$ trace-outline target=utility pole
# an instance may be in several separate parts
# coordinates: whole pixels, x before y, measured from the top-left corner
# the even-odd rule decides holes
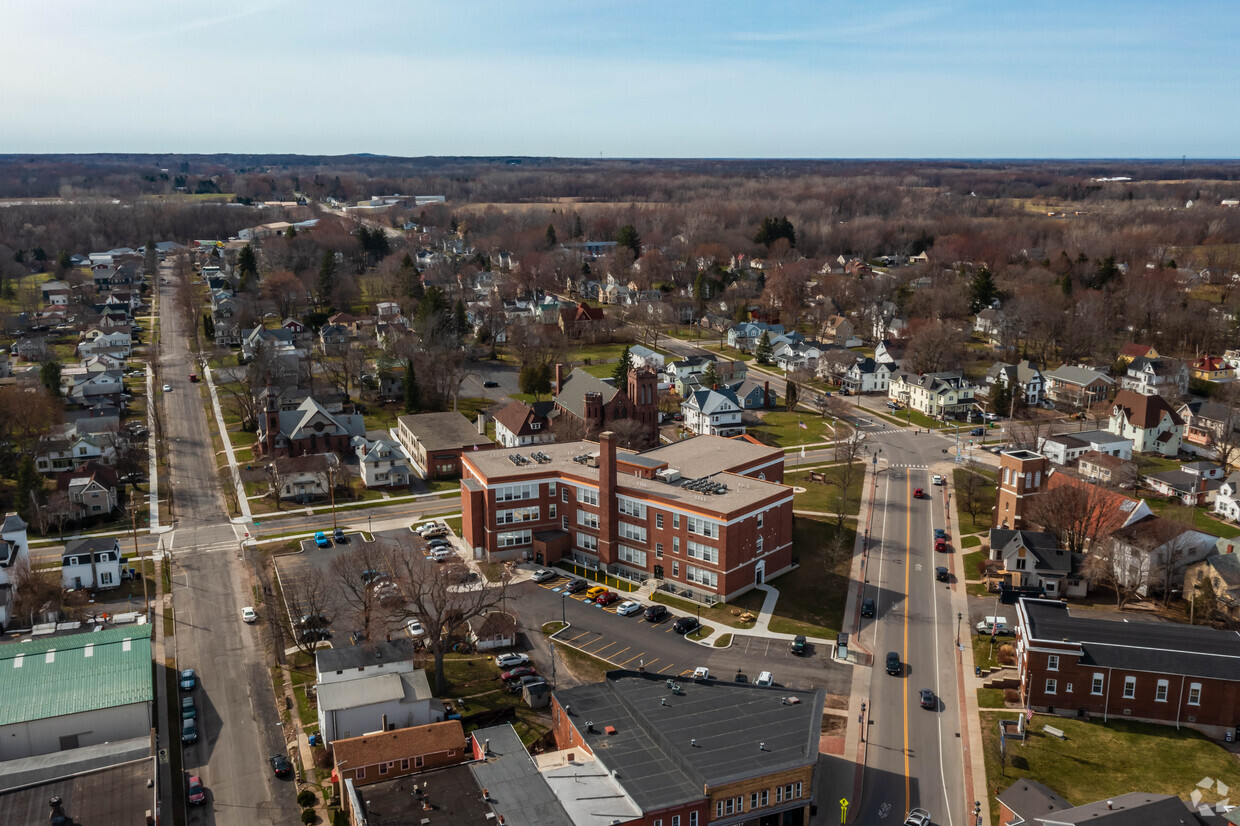
[[[130,504],[132,536],[133,540],[135,561],[139,558],[139,554],[136,527],[136,504],[133,500],[132,487],[131,485]],[[149,600],[147,588],[147,578],[146,573],[140,565],[138,569],[142,578],[144,599],[144,616],[149,623]]]

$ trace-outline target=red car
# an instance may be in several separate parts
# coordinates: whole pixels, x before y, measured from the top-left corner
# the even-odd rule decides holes
[[[506,682],[529,675],[536,675],[536,669],[532,666],[521,666],[502,673],[500,678]]]
[[[935,552],[946,552],[948,548],[946,540],[941,538],[935,540]]]
[[[188,784],[188,802],[193,805],[199,805],[205,802],[206,799],[205,790],[199,776],[190,776]]]
[[[916,488],[913,495],[915,499],[920,499],[924,497],[924,493],[922,488]]]
[[[594,598],[595,603],[601,606],[606,606],[618,601],[619,597],[616,593],[608,591]]]

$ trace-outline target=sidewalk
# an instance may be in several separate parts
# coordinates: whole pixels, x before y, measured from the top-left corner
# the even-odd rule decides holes
[[[228,466],[236,488],[236,494],[242,515],[248,520],[253,518],[246,495],[244,484],[241,480],[234,452],[223,415],[209,362],[203,361],[203,373],[209,393],[216,422],[216,426],[225,450],[228,462]]]

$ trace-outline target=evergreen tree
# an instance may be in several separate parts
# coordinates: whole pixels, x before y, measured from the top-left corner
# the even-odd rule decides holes
[[[572,233],[572,238],[581,238],[584,234],[584,230],[580,215],[578,213],[575,217]]]
[[[415,320],[421,322],[434,318],[448,309],[447,301],[442,291],[436,286],[427,287],[415,315]]]
[[[796,234],[793,224],[785,217],[764,217],[754,238],[755,243],[762,244],[769,249],[775,241],[781,238],[786,239],[791,247],[796,247]]]
[[[981,266],[971,280],[969,288],[970,306],[971,312],[975,314],[990,307],[994,299],[998,297],[998,291],[988,267]]]
[[[30,455],[24,454],[21,459],[18,466],[16,476],[15,504],[18,512],[29,522],[33,522],[35,506],[32,500],[32,493],[37,499],[42,486],[40,477],[36,470],[34,462]]]
[[[294,226],[290,225],[287,229],[285,233],[286,239],[291,240],[297,237],[297,231]]]
[[[404,411],[408,414],[416,411],[419,403],[419,389],[417,385],[414,367],[412,359],[407,359],[404,381]]]
[[[1093,286],[1097,289],[1101,289],[1109,284],[1113,281],[1118,280],[1121,274],[1119,267],[1116,263],[1114,255],[1110,255],[1098,263],[1095,273]]]
[[[772,356],[772,348],[770,343],[769,332],[764,330],[757,346],[756,351],[756,357],[759,364],[769,364]]]
[[[205,338],[209,341],[214,341],[214,333],[215,331],[213,318],[210,313],[204,313],[203,318],[203,329]]]
[[[61,387],[60,382],[62,370],[62,366],[59,362],[51,361],[44,364],[40,371],[40,379],[42,384],[55,396],[59,396],[61,392]]]
[[[57,259],[58,267],[62,270],[67,270],[71,268],[71,255],[66,250],[62,250],[58,255]]]
[[[455,332],[458,337],[463,338],[468,334],[468,321],[465,306],[462,299],[458,298],[454,307],[454,316],[453,320]]]
[[[1005,414],[1010,410],[1013,396],[1013,391],[1007,382],[996,381],[990,394],[991,410],[997,414]]]
[[[708,361],[702,375],[702,387],[712,389],[719,381],[715,364],[713,361]]]
[[[335,252],[329,249],[324,251],[318,275],[317,289],[320,302],[329,301],[335,286],[336,263]]]
[[[629,373],[632,368],[632,359],[629,346],[626,346],[619,361],[614,369],[612,377],[616,387],[622,389],[626,387]]]
[[[632,224],[627,224],[621,227],[615,239],[618,245],[629,248],[633,253],[635,257],[640,257],[641,253],[641,239],[635,228]]]
[[[546,230],[546,244],[549,249],[553,249],[558,243],[556,231],[553,224],[549,223]]]
[[[551,365],[544,363],[530,363],[521,369],[518,380],[520,392],[533,396],[536,402],[542,396],[551,393],[552,373]]]
[[[153,276],[157,274],[158,268],[158,259],[156,245],[154,239],[148,239],[145,247],[143,269],[144,275]]]
[[[704,272],[698,271],[695,277],[693,291],[694,298],[700,308],[709,297],[709,291],[706,282],[706,278]]]
[[[799,392],[796,383],[789,380],[786,384],[786,393],[785,397],[786,407],[787,411],[792,411],[796,409],[798,402],[798,398]]]
[[[257,275],[257,262],[255,254],[251,246],[248,244],[238,252],[237,265],[240,278],[243,282],[248,278]]]

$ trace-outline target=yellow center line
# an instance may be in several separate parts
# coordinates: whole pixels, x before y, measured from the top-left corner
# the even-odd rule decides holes
[[[902,649],[904,658],[908,656],[908,629],[911,610],[910,575],[912,550],[911,545],[912,497],[911,472],[906,479],[906,495],[910,505],[906,512],[906,551],[904,588],[906,608],[904,612]],[[905,695],[903,704],[903,737],[904,771],[906,801],[905,810],[909,810],[911,803],[911,778],[909,748],[909,681],[901,673],[901,677],[905,682]]]

